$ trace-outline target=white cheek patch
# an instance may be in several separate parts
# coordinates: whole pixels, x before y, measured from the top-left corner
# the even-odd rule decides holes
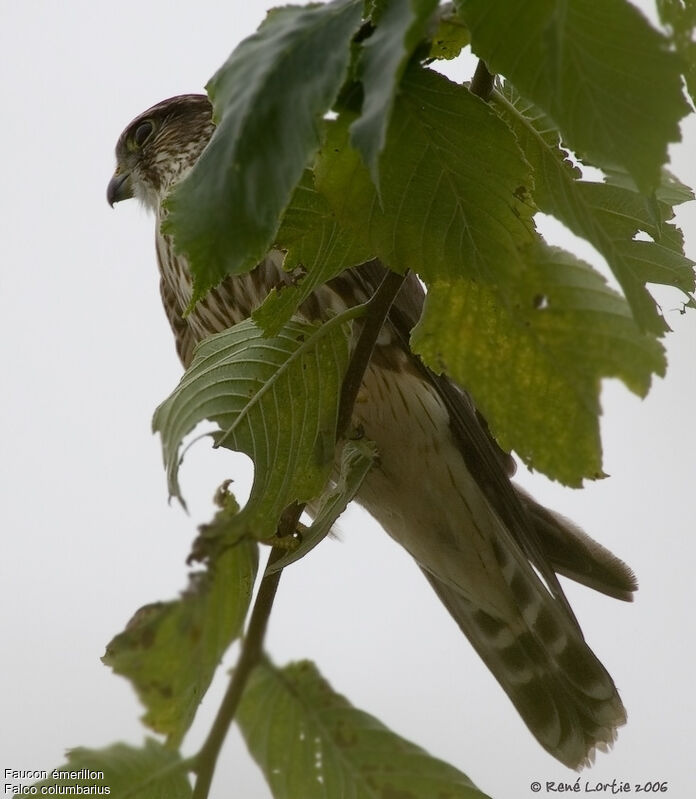
[[[142,176],[138,171],[134,171],[131,178],[134,197],[148,210],[157,213],[159,206],[160,199],[159,195],[149,183]]]

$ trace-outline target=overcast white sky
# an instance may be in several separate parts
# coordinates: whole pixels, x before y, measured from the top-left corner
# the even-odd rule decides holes
[[[233,457],[199,445],[190,452],[181,477],[192,515],[168,503],[158,440],[150,434],[151,413],[179,379],[180,368],[160,303],[153,245],[153,221],[133,202],[110,209],[104,200],[117,136],[134,115],[167,96],[200,90],[239,40],[256,28],[269,4],[262,0],[239,2],[51,2],[2,0],[0,43],[3,116],[0,145],[4,158],[1,210],[0,335],[3,365],[0,464],[2,547],[2,680],[0,686],[0,768],[51,768],[61,764],[65,747],[142,741],[141,708],[128,684],[99,662],[105,645],[141,604],[174,597],[186,582],[185,558],[196,526],[210,515],[209,497],[221,479],[241,473]],[[693,792],[696,709],[693,686],[693,500],[695,489],[696,315],[680,316],[675,295],[660,294],[673,333],[667,340],[671,369],[643,403],[614,382],[605,385],[603,427],[607,480],[575,492],[521,471],[520,480],[543,501],[571,517],[633,565],[642,585],[634,605],[625,605],[570,585],[568,592],[591,645],[615,677],[630,715],[614,750],[582,777],[591,780],[669,781],[669,797],[684,798]],[[399,733],[462,769],[496,799],[531,796],[532,780],[575,780],[575,775],[546,755],[527,732],[509,702],[438,602],[409,557],[357,510],[345,516],[343,542],[328,542],[283,576],[267,644],[277,662],[310,656],[339,691]],[[235,731],[224,749],[212,797],[268,798],[269,791]],[[685,182],[696,185],[696,125],[685,130],[685,144],[674,149],[673,168]],[[184,748],[192,753],[208,728],[227,678],[212,688]],[[680,214],[692,256],[696,253],[696,217],[691,207]],[[554,233],[556,242],[573,249],[572,237]]]

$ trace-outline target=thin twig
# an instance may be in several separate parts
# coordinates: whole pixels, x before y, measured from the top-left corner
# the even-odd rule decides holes
[[[388,270],[376,292],[369,302],[366,313],[363,319],[361,332],[343,381],[337,424],[337,439],[343,436],[350,422],[356,398],[380,332],[390,308],[398,293],[406,277]]]
[[[469,87],[471,93],[479,97],[487,102],[489,99],[494,87],[495,75],[489,71],[484,61],[480,59]]]
[[[251,673],[261,660],[266,630],[282,570],[268,574],[269,567],[286,553],[283,547],[274,547],[271,551],[263,578],[256,598],[238,662],[209,734],[194,760],[193,771],[197,777],[191,799],[207,799],[218,756],[235,715],[246,684]],[[406,276],[388,271],[374,296],[367,304],[361,332],[343,381],[337,425],[337,441],[342,437],[350,421],[356,397],[380,331],[392,304]],[[284,538],[296,530],[304,505],[293,503],[284,512],[278,526],[277,537]]]
[[[194,770],[197,776],[192,799],[204,799],[208,796],[218,756],[234,717],[249,676],[261,658],[266,629],[279,581],[282,571],[264,576],[260,585],[239,659],[226,692],[211,729],[203,745],[196,756]],[[272,548],[268,563],[270,564],[284,553],[283,549]],[[295,525],[301,513],[300,509]]]

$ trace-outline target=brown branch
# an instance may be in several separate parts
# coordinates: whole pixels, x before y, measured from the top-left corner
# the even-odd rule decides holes
[[[264,637],[282,570],[269,575],[264,573],[254,605],[247,632],[243,642],[241,653],[230,682],[211,729],[204,743],[195,758],[193,770],[197,776],[192,799],[204,799],[208,796],[218,756],[234,717],[249,676],[262,657]],[[285,550],[273,548],[269,557],[267,567],[283,554]],[[293,525],[299,520],[300,510]]]
[[[388,270],[376,292],[368,303],[362,326],[361,332],[343,381],[337,424],[337,441],[344,435],[349,425],[357,395],[380,332],[390,309],[406,277]]]
[[[262,658],[264,638],[282,570],[269,573],[271,565],[286,553],[284,548],[274,547],[271,551],[254,605],[239,659],[209,734],[194,760],[192,770],[197,776],[191,799],[207,799],[219,754],[235,715],[249,676]],[[344,377],[339,407],[336,441],[343,436],[349,424],[358,391],[384,321],[405,277],[388,271],[374,296],[367,304],[360,334]],[[283,513],[278,526],[277,537],[284,539],[296,530],[304,504],[292,503]]]
[[[487,102],[489,99],[494,87],[495,75],[489,72],[487,67],[483,60],[480,59],[469,87],[471,93],[479,97]]]

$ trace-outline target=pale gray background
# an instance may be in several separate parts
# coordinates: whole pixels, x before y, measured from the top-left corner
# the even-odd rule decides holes
[[[62,762],[64,747],[142,741],[141,710],[129,685],[99,663],[105,645],[141,604],[174,596],[187,582],[184,562],[195,527],[212,513],[209,497],[222,478],[241,474],[234,457],[198,446],[189,454],[181,477],[192,515],[168,504],[158,440],[149,433],[152,410],[176,384],[181,371],[160,305],[153,247],[153,221],[133,201],[111,211],[104,200],[117,136],[133,116],[166,96],[199,90],[240,39],[253,31],[264,15],[266,0],[242,2],[13,2],[3,0],[0,45],[2,63],[1,330],[2,352],[2,648],[0,768],[52,768]],[[693,796],[693,744],[696,730],[693,685],[693,508],[696,440],[692,418],[696,394],[693,364],[696,316],[680,316],[676,294],[658,294],[675,333],[667,339],[671,370],[643,403],[612,381],[603,392],[605,467],[611,478],[580,491],[564,489],[521,469],[520,480],[541,499],[570,516],[632,564],[642,583],[635,605],[625,605],[570,585],[568,591],[590,642],[615,677],[630,714],[612,755],[602,755],[582,780],[669,780],[671,797]],[[538,747],[493,679],[445,613],[408,556],[357,510],[343,520],[343,542],[329,542],[283,576],[267,644],[277,662],[311,656],[337,689],[406,737],[463,769],[496,799],[531,796],[529,782],[576,778]],[[221,759],[213,797],[268,797],[268,790],[234,730]],[[696,125],[687,125],[684,145],[673,149],[674,170],[687,182],[696,185]],[[224,675],[210,691],[185,747],[191,753],[204,736],[226,681]],[[694,255],[696,220],[691,207],[679,213]],[[548,237],[571,249],[572,237],[555,227]],[[602,266],[590,247],[581,253]]]

